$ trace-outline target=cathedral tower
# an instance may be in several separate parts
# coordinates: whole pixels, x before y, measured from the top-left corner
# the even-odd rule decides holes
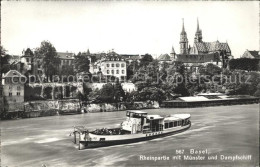
[[[197,17],[197,30],[195,34],[194,42],[202,42],[202,32],[199,27],[199,22]]]
[[[184,24],[184,18],[183,21],[182,31],[180,35],[180,54],[188,54],[188,40],[187,35],[185,31]]]

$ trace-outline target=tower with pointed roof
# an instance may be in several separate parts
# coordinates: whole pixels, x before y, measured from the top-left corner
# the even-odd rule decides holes
[[[199,21],[197,17],[197,30],[195,34],[194,42],[202,42],[202,31],[199,27]]]
[[[88,48],[86,54],[89,55],[90,55],[90,52]]]
[[[173,45],[172,48],[170,55],[172,59],[176,59],[176,55]]]
[[[184,18],[183,20],[182,31],[180,35],[180,43],[179,41],[180,45],[180,54],[188,54],[188,40],[186,32],[184,26]]]

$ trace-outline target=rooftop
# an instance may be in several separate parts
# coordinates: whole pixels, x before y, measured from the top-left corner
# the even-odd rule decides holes
[[[195,42],[194,44],[197,48],[199,52],[203,52],[208,53],[206,52],[222,51],[227,51],[225,52],[230,53],[231,51],[229,47],[228,43],[221,43],[218,41],[214,41],[216,42]]]
[[[74,53],[64,52],[57,52],[58,57],[61,59],[74,59]]]
[[[158,59],[160,61],[171,61],[170,56],[167,54],[163,54],[159,56]]]
[[[11,70],[7,72],[3,77],[4,78],[10,78],[15,76],[20,77],[26,77],[19,72],[15,70]]]

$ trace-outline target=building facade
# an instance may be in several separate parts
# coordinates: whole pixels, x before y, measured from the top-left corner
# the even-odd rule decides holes
[[[125,79],[123,78],[127,76],[126,66],[126,62],[125,59],[121,56],[114,52],[109,52],[106,57],[102,58],[100,61],[100,69],[103,75],[108,76],[114,76],[120,79],[120,80]]]
[[[24,93],[24,85],[26,81],[26,77],[19,72],[15,70],[11,70],[5,74],[2,79],[3,88],[4,106],[5,111],[12,112],[23,111]]]
[[[75,58],[74,56],[76,55],[74,53],[64,52],[57,52],[57,54],[60,60],[60,65],[59,70],[61,71],[66,68],[70,67],[74,68]]]

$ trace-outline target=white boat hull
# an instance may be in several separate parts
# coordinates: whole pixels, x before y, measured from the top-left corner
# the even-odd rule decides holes
[[[190,122],[189,124],[188,124],[184,126],[180,126],[172,128],[164,129],[166,130],[161,131],[146,133],[129,134],[121,135],[98,135],[90,133],[87,133],[79,134],[79,150],[83,149],[100,147],[107,146],[125,144],[133,143],[138,142],[155,139],[156,138],[163,137],[176,134],[184,131],[190,128],[191,124]]]

